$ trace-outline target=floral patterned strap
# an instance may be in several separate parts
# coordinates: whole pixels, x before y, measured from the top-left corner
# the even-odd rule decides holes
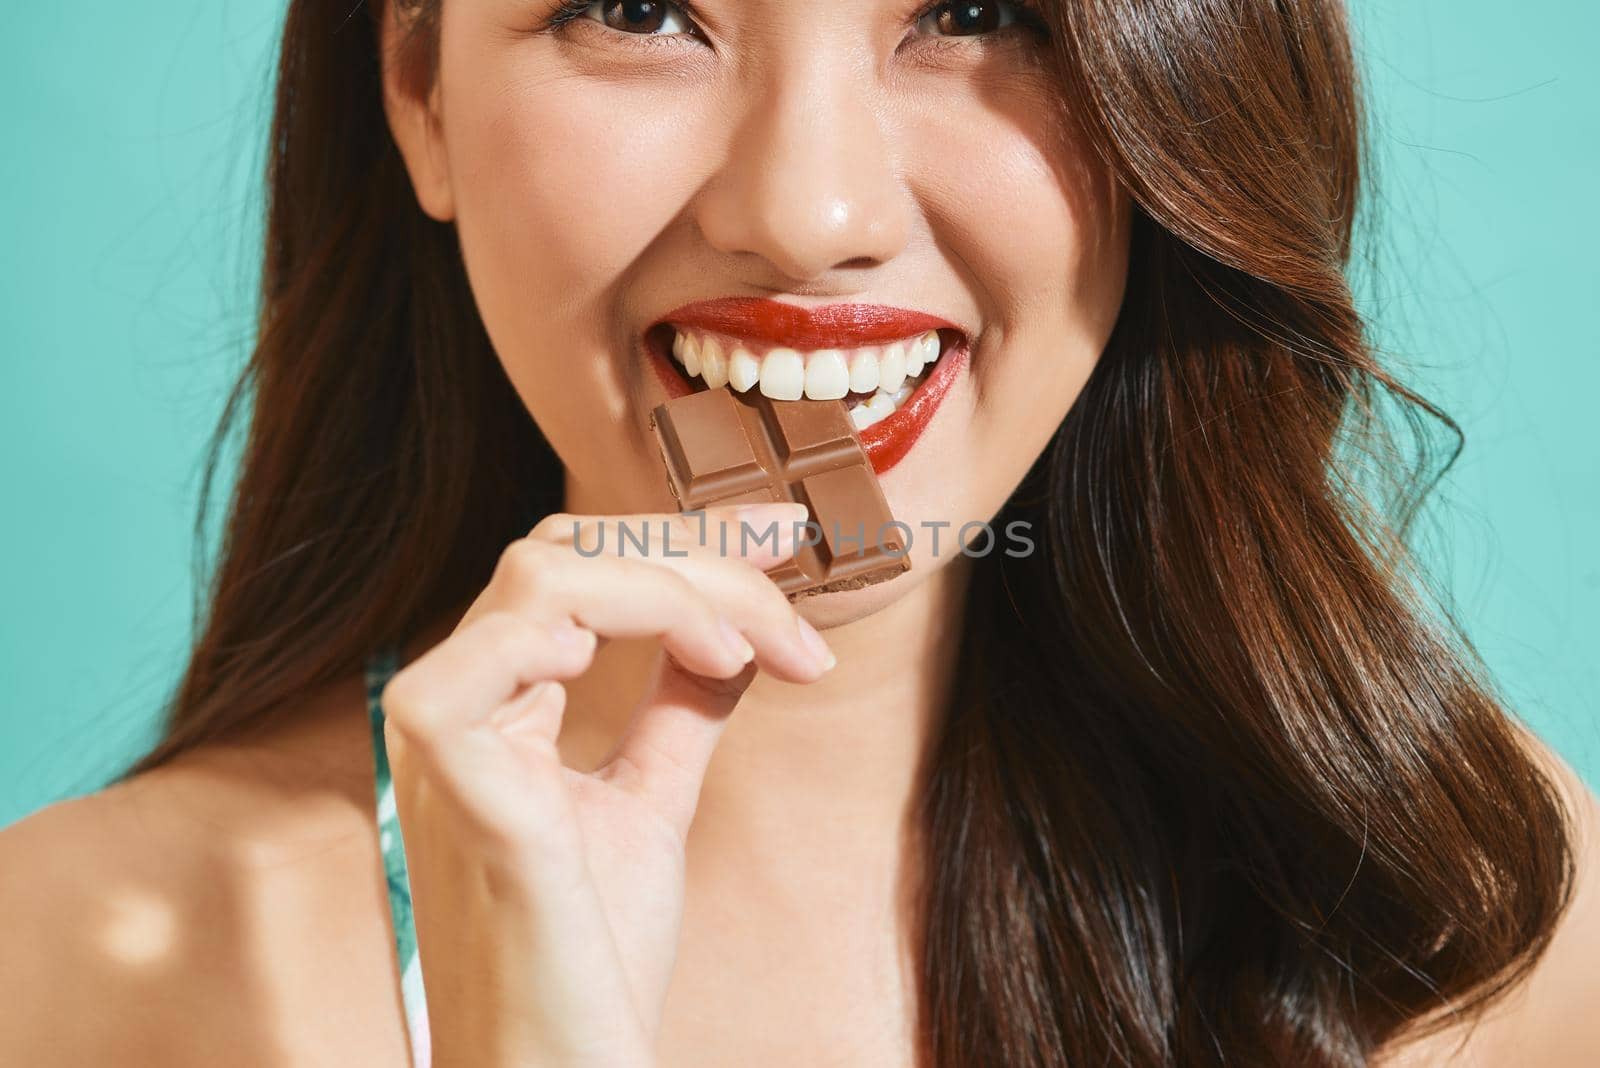
[[[398,670],[399,649],[387,646],[374,652],[366,664],[366,684],[375,770],[376,816],[401,980],[401,991],[414,1068],[431,1068],[431,1045],[423,982],[412,915],[411,894],[403,842],[385,744],[381,694],[390,677]]]

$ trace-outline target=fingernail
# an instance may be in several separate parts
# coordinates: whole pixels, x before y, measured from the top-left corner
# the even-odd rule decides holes
[[[808,516],[809,510],[805,504],[792,501],[740,505],[735,509],[733,515],[738,520],[751,523],[796,522],[803,520]]]
[[[797,616],[798,628],[802,642],[823,672],[833,669],[837,662],[836,656],[819,633],[805,618]]]
[[[749,544],[753,547],[765,546],[773,538],[771,551],[780,558],[794,553],[797,540],[797,527],[807,519],[809,511],[806,505],[796,502],[777,502],[740,506],[734,511],[733,519],[748,529]]]
[[[554,642],[570,651],[589,650],[597,640],[593,632],[568,619],[549,627],[549,635]]]
[[[754,650],[746,638],[724,617],[719,617],[719,629],[725,645],[741,665],[749,663],[754,657]]]

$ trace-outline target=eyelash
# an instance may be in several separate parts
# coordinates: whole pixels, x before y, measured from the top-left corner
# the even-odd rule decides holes
[[[579,19],[594,4],[595,0],[562,0],[561,6],[548,24],[548,29],[553,32]],[[672,0],[674,6],[679,8],[692,22],[695,14],[690,4],[683,0]],[[640,38],[639,45],[659,37],[653,34],[623,34],[627,36]]]
[[[1016,25],[1034,32],[1042,36],[1048,36],[1049,28],[1039,7],[1040,0],[1004,0],[1017,10]],[[947,4],[951,0],[931,0],[916,13],[913,19],[913,25]],[[963,38],[947,38],[951,41],[958,41]]]
[[[1017,10],[1016,25],[1029,30],[1041,37],[1049,37],[1049,28],[1038,6],[1040,0],[1004,0]],[[595,0],[562,0],[561,6],[548,24],[548,30],[555,31],[580,18],[593,4]],[[916,14],[913,19],[914,25],[952,0],[930,0]],[[691,4],[684,0],[672,0],[672,4],[683,12],[693,24],[697,17]],[[624,35],[643,38],[647,41],[656,38],[654,34]]]

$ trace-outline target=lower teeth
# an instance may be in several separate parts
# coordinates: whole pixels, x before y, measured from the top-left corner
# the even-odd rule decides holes
[[[910,397],[924,376],[919,375],[917,379],[908,379],[892,393],[879,390],[872,394],[851,394],[846,397],[846,404],[853,423],[858,431],[870,426],[891,414]]]

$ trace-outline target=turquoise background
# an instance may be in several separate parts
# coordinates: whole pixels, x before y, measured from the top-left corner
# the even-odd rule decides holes
[[[190,635],[192,525],[202,450],[251,337],[265,129],[270,115],[271,57],[283,0],[152,0],[138,5],[18,5],[0,42],[0,91],[5,119],[0,184],[0,483],[6,612],[0,619],[0,825],[68,794],[87,791],[154,739],[156,712],[176,680]],[[1479,0],[1356,0],[1352,13],[1370,85],[1385,232],[1362,304],[1415,383],[1465,425],[1468,446],[1434,507],[1429,553],[1472,637],[1524,717],[1594,784],[1600,781],[1596,651],[1600,649],[1600,448],[1595,439],[1600,363],[1593,256],[1600,242],[1591,196],[1600,162],[1600,84],[1592,54],[1600,23],[1592,4],[1544,2],[1516,10]]]

